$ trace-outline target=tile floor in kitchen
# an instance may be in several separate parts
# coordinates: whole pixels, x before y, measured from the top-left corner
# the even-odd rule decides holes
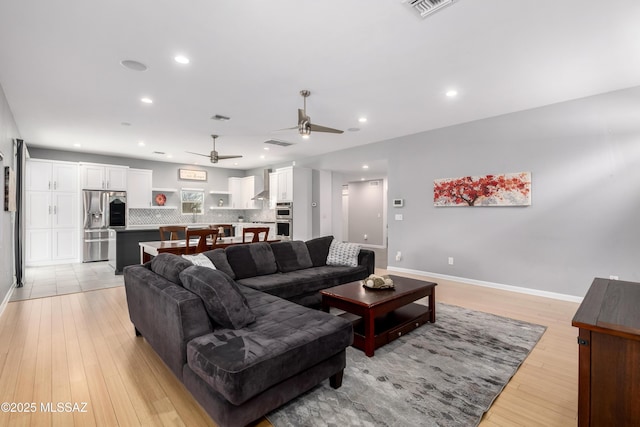
[[[14,290],[10,301],[15,301],[88,291],[124,285],[123,276],[114,274],[114,269],[105,262],[79,263],[37,267],[26,267],[25,272],[24,286]]]

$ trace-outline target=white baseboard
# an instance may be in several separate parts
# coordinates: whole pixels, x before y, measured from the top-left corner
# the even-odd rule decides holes
[[[0,305],[0,317],[1,317],[15,289],[16,284],[15,277],[9,291]]]
[[[534,289],[496,283],[442,274],[404,268],[389,266],[388,265],[387,270],[429,277],[438,278],[474,285],[520,293],[525,294],[550,298],[560,300],[581,303],[584,297],[581,297],[545,291]]]

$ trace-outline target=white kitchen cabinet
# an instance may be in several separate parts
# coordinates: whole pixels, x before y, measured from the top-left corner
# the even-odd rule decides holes
[[[243,203],[244,203],[243,192],[242,178],[234,177],[228,177],[228,186],[230,194],[230,207],[234,209],[242,209]]]
[[[52,231],[52,249],[51,258],[55,261],[61,261],[74,260],[78,258],[78,245],[74,243],[78,242],[78,228],[54,228]]]
[[[76,163],[58,162],[33,159],[27,162],[26,177],[26,184],[25,189],[28,191],[54,191],[78,192],[78,167]]]
[[[89,163],[80,163],[81,188],[92,190],[108,190],[127,191],[127,171],[128,167],[124,166],[95,164]]]
[[[52,233],[50,228],[44,229],[25,229],[25,262],[26,266],[50,263],[52,259]]]
[[[230,198],[230,207],[234,209],[258,209],[262,207],[261,201],[252,200],[253,197],[262,190],[261,181],[254,176],[250,176],[246,177],[232,177],[228,178]]]
[[[67,262],[78,259],[78,230],[74,228],[70,229],[29,229],[25,231],[26,236],[25,255],[27,265],[42,265],[60,262]]]
[[[127,174],[127,206],[129,209],[134,208],[148,208],[152,206],[152,170],[140,169],[128,169]]]
[[[294,176],[293,167],[288,167],[284,168],[276,169],[277,185],[276,202],[289,202],[293,201],[293,184]]]
[[[277,203],[278,181],[277,183],[278,175],[276,172],[271,172],[269,175],[269,209],[275,209]]]
[[[74,163],[49,161],[31,160],[27,162],[26,176],[25,207],[25,262],[26,266],[52,264],[62,262],[74,262],[78,260],[78,256],[80,244],[78,234],[80,223],[78,180],[78,165]]]

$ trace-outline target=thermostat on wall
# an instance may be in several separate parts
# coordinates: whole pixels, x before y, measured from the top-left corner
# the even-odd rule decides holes
[[[404,200],[402,199],[393,199],[393,203],[392,201],[394,207],[403,207],[404,203]]]

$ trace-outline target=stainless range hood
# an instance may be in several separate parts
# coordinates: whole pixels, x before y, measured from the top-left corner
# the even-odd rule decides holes
[[[273,171],[270,169],[264,169],[264,181],[263,190],[254,196],[251,200],[268,200],[270,196],[269,191],[270,181],[269,174]]]

